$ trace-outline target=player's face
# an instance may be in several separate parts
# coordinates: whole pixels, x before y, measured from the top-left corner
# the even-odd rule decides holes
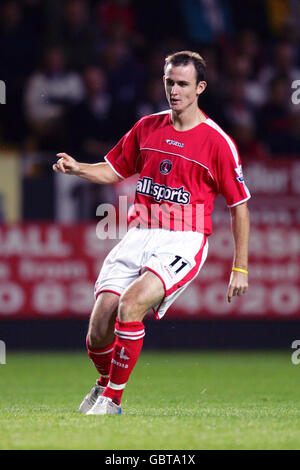
[[[204,90],[206,86],[206,82],[202,82],[196,83],[196,71],[193,64],[189,63],[188,65],[182,66],[174,66],[171,64],[168,65],[165,71],[164,81],[166,94],[167,99],[172,110],[179,114],[191,108],[198,106],[198,97]]]

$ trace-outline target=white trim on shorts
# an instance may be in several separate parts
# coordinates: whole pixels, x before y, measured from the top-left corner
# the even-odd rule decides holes
[[[135,227],[129,230],[140,232],[146,230],[146,236],[141,238],[144,242],[144,247],[147,247],[146,251],[139,251],[138,260],[133,261],[133,267],[130,266],[130,260],[126,264],[126,253],[125,256],[125,264],[123,259],[120,266],[126,266],[128,271],[128,275],[118,277],[118,270],[110,269],[118,259],[124,257],[124,245],[119,245],[125,243],[126,250],[130,245],[131,239],[124,240],[130,232],[128,232],[120,243],[114,247],[107,257],[100,272],[96,285],[95,294],[96,299],[101,292],[107,291],[121,296],[127,287],[133,283],[140,275],[147,270],[153,272],[162,282],[165,294],[160,303],[152,308],[156,319],[161,319],[171,305],[176,299],[188,286],[199,273],[206,259],[208,248],[208,243],[206,235],[198,232],[180,232],[198,234],[189,238],[189,242],[200,244],[200,248],[195,255],[195,250],[188,252],[175,249],[177,242],[174,238],[169,242],[172,247],[172,251],[168,252],[164,252],[160,249],[165,246],[168,247],[166,240],[165,229],[153,229],[142,228],[140,229]],[[168,265],[164,264],[166,261],[163,256],[176,256],[181,255],[188,263],[192,268],[180,279],[175,281],[174,276],[174,272],[168,276],[167,272]],[[154,242],[149,253],[147,250],[149,241],[153,235],[148,237],[147,232],[152,229],[157,235],[162,231],[163,244],[161,245],[156,245],[157,241]],[[150,255],[139,268],[138,265],[145,253]],[[152,248],[157,246],[158,252],[152,251]],[[113,250],[117,251],[111,255]],[[191,246],[196,248],[196,244]],[[102,277],[99,281],[99,279],[102,273]],[[125,282],[128,278],[128,283]]]
[[[153,312],[157,320],[161,319],[164,315],[169,307],[175,300],[188,286],[198,275],[205,261],[207,255],[208,247],[208,243],[207,239],[205,235],[203,235],[203,240],[199,251],[194,258],[196,262],[194,267],[186,274],[182,280],[176,283],[168,289],[167,288],[164,280],[161,275],[151,268],[146,265],[140,269],[140,275],[143,270],[148,270],[152,272],[158,276],[162,282],[164,287],[165,294],[163,298],[158,306],[152,307]],[[166,305],[162,312],[159,311],[165,302]],[[199,254],[199,259],[196,260],[196,256],[197,258]],[[169,298],[169,302],[165,299]]]

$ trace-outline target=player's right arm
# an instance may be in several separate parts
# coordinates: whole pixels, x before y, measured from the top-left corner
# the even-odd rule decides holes
[[[54,172],[61,172],[65,174],[75,175],[88,180],[94,183],[105,184],[117,183],[130,176],[138,172],[136,162],[140,153],[140,149],[138,131],[141,120],[135,124],[133,128],[124,135],[115,146],[108,153],[105,158],[106,162],[101,162],[94,164],[81,163],[66,153],[57,153],[58,160],[53,166]]]
[[[116,183],[122,180],[122,178],[116,174],[108,163],[104,162],[101,162],[94,164],[81,163],[79,162],[69,155],[65,153],[58,153],[57,156],[59,158],[57,162],[53,165],[53,170],[56,172],[61,172],[65,174],[74,175],[88,180],[94,183],[105,184],[109,184]]]

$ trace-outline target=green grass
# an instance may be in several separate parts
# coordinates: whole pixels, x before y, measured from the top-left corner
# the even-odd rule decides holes
[[[177,449],[300,449],[300,366],[292,365],[289,353],[275,352],[246,353],[210,352],[144,352],[140,358],[124,393],[122,407],[124,415],[103,417],[79,415],[76,408],[96,380],[96,373],[85,353],[8,353],[6,365],[0,365],[0,449]]]

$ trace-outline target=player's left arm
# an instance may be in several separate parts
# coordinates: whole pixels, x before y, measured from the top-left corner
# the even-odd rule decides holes
[[[231,220],[231,225],[234,242],[234,252],[233,267],[248,271],[248,252],[250,229],[250,220],[249,211],[247,206],[247,202],[245,202],[230,208]],[[248,290],[248,274],[237,271],[232,271],[231,274],[227,294],[228,303],[230,303],[233,296],[240,296]]]

